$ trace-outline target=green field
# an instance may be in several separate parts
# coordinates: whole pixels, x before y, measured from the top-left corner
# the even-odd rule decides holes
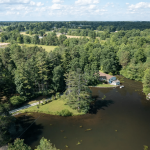
[[[74,110],[67,105],[65,105],[66,101],[60,98],[58,100],[54,100],[50,102],[46,103],[48,104],[40,105],[38,109],[37,106],[34,106],[23,110],[20,112],[38,112],[48,114],[56,115],[58,111],[59,112],[65,109],[68,109],[74,116],[77,115],[82,115],[85,113],[80,113],[76,110]]]
[[[35,35],[36,34],[29,35],[31,34],[27,34],[24,32],[20,32],[20,34],[30,36],[31,37]]]
[[[28,47],[32,47],[36,46],[41,47],[47,51],[48,52],[52,51],[57,47],[59,46],[50,46],[42,45],[28,44],[18,44],[22,46],[23,45],[27,46]]]
[[[105,84],[99,84],[94,87],[115,87],[115,85]]]

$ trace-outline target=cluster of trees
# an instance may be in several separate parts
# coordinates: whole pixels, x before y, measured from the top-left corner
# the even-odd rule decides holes
[[[96,32],[92,30],[88,29],[74,29],[72,30],[70,29],[67,34],[69,35],[80,36],[89,36],[91,38],[95,39],[96,37]]]
[[[42,22],[33,22],[35,21],[29,22],[30,21],[26,22],[0,22],[0,25],[6,25],[10,27],[6,28],[6,31],[10,31],[18,29],[20,31],[25,31],[22,29],[28,30],[32,30],[30,31],[36,30],[34,31],[45,30],[50,31],[51,29],[55,27],[56,28],[61,28],[63,27],[67,29],[69,28],[76,29],[81,28],[79,29],[84,29],[88,28],[94,30],[98,29],[98,30],[102,31],[106,30],[110,32],[118,31],[123,30],[128,30],[137,29],[142,30],[150,28],[150,22],[142,21],[144,22],[129,22],[125,21],[115,22],[111,22],[107,21],[107,22],[98,21],[92,22],[94,21],[72,21],[56,22],[52,21]]]
[[[32,150],[31,147],[25,144],[23,139],[16,139],[13,144],[8,144],[8,150]],[[56,148],[55,145],[54,145],[49,141],[51,140],[48,140],[43,137],[42,137],[40,141],[40,146],[39,144],[35,150],[60,150]]]
[[[45,35],[42,39],[39,39],[39,36],[37,34],[33,36],[21,35],[18,30],[14,30],[10,32],[5,32],[1,33],[1,39],[0,41],[3,42],[18,43],[23,44],[21,43],[30,44],[34,44],[49,45],[59,45],[63,43],[63,42],[67,37],[64,35],[60,35],[59,38],[57,36],[55,32],[53,32],[49,33],[46,37]],[[44,34],[44,32],[40,33],[38,34]]]
[[[86,76],[88,72],[84,72],[84,75],[81,71],[78,67],[76,71],[72,71],[65,75],[66,79],[66,82],[67,88],[64,96],[66,100],[67,98],[67,103],[71,108],[76,109],[79,111],[81,111],[81,110],[86,113],[87,113],[90,108],[90,104],[92,100],[91,93],[90,89],[87,87],[87,83],[88,79],[86,77],[88,76]],[[98,76],[96,75],[99,75],[98,71],[97,71],[94,78],[98,80]]]

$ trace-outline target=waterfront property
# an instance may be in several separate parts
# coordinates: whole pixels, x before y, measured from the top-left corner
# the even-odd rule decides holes
[[[102,72],[99,72],[100,76],[100,81],[106,81],[110,84],[115,85],[120,85],[120,81],[119,80],[118,81],[116,77]]]
[[[150,92],[147,96],[147,100],[150,100]]]

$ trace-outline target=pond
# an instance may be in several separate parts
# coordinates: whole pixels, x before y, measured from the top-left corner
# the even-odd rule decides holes
[[[144,145],[150,146],[150,101],[146,101],[146,96],[142,92],[142,83],[134,81],[128,79],[124,79],[124,84],[125,88],[120,89],[119,87],[115,88],[108,88],[104,89],[98,88],[91,88],[93,96],[94,98],[95,96],[97,100],[91,109],[90,113],[82,116],[64,117],[41,114],[35,113],[26,117],[23,113],[16,117],[22,122],[22,127],[25,128],[29,126],[31,122],[37,119],[27,131],[19,137],[25,139],[25,143],[29,145],[33,148],[39,144],[39,140],[43,137],[50,139],[52,143],[56,145],[57,148],[64,150],[114,150],[142,150]],[[87,132],[86,129],[93,129]],[[82,144],[77,145],[78,141]],[[106,98],[102,100],[105,94]],[[64,146],[66,145],[70,146],[67,148]]]

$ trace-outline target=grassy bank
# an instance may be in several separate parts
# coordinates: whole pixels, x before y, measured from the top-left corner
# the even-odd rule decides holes
[[[104,88],[111,87],[117,87],[115,85],[105,84],[101,83],[99,84],[98,84],[94,86],[88,86],[91,87],[100,87]]]
[[[115,87],[115,85],[105,84],[100,84],[96,85],[96,87]]]
[[[59,46],[49,46],[43,45],[29,44],[18,44],[20,45],[24,45],[28,47],[32,47],[36,46],[41,47],[47,51],[48,52],[52,51],[57,47]]]
[[[85,113],[80,113],[76,110],[74,110],[67,105],[65,105],[66,101],[60,98],[59,99],[51,101],[47,103],[42,105],[41,103],[38,109],[37,106],[30,107],[19,112],[24,113],[25,113],[29,112],[27,113],[36,112],[48,114],[55,115],[59,115],[59,112],[63,111],[61,110],[66,110],[66,109],[70,111],[68,112],[71,112],[73,116],[79,115],[83,115]]]

